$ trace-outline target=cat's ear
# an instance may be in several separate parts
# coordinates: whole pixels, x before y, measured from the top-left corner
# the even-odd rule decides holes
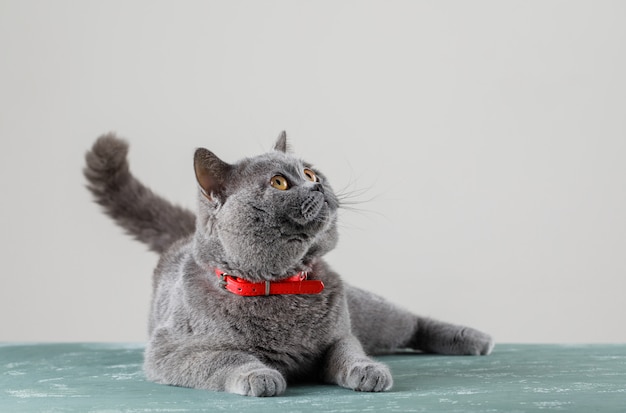
[[[219,195],[223,188],[232,166],[218,158],[215,154],[208,150],[203,148],[199,148],[195,151],[194,158],[194,167],[196,178],[204,196],[212,201],[214,195]]]
[[[287,152],[288,150],[287,138],[286,131],[282,131],[279,135],[276,142],[274,146],[274,150],[282,152]]]

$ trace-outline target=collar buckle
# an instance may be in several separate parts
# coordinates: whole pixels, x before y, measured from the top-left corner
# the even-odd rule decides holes
[[[218,273],[219,280],[218,283],[219,287],[223,289],[227,289],[228,281],[227,283],[226,277],[229,274],[225,273]]]

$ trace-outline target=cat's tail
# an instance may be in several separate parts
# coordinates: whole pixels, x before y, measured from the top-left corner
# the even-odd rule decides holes
[[[105,213],[111,217],[133,237],[147,244],[151,250],[161,253],[177,240],[186,237],[195,231],[195,216],[193,212],[175,205],[155,194],[140,182],[130,173],[127,158],[128,144],[111,133],[102,136],[97,139],[90,151],[86,152],[86,166],[84,170],[84,174],[88,181],[87,187],[93,194],[97,203],[103,206]]]

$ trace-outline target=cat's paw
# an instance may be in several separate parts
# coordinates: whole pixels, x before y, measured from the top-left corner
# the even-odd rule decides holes
[[[356,391],[373,392],[387,391],[392,387],[393,383],[392,375],[388,367],[382,364],[369,361],[362,362],[358,362],[351,366],[343,384],[346,387]]]
[[[240,374],[237,378],[233,391],[235,393],[247,396],[266,397],[276,396],[282,394],[286,389],[286,382],[280,372],[267,368],[265,369],[259,369]]]
[[[490,354],[495,344],[495,343],[491,336],[478,330],[467,327],[459,329],[454,338],[455,346],[458,354],[467,355],[486,355]]]

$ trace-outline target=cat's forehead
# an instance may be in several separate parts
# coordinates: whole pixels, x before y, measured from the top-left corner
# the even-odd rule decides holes
[[[242,173],[252,173],[256,174],[261,173],[273,173],[277,172],[292,173],[297,173],[306,167],[310,167],[309,163],[291,154],[276,151],[271,153],[261,155],[241,161],[240,166]]]

